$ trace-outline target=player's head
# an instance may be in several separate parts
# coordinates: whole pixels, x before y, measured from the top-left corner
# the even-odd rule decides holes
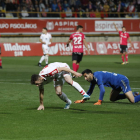
[[[43,78],[36,74],[33,74],[31,77],[31,84],[38,86],[42,84],[44,80]]]
[[[42,30],[42,33],[45,34],[47,33],[47,28],[44,27]]]
[[[77,27],[77,31],[82,32],[83,30],[83,26],[79,25]]]
[[[122,29],[123,32],[127,31],[126,30],[125,26],[123,26]]]
[[[91,70],[89,69],[87,69],[83,71],[82,74],[85,78],[86,81],[91,82],[93,79],[93,74]]]

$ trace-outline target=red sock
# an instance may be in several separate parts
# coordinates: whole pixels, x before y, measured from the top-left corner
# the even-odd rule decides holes
[[[126,61],[128,61],[128,54],[126,54],[125,57]]]
[[[2,66],[2,59],[0,59],[0,66]]]
[[[123,62],[124,62],[124,56],[121,57]]]
[[[80,66],[76,64],[77,68],[76,66],[76,71],[78,71],[79,67]]]
[[[73,63],[73,69],[75,72],[77,67],[76,63]]]

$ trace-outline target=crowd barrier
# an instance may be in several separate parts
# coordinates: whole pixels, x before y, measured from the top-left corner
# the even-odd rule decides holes
[[[42,48],[42,44],[40,43],[1,43],[1,48],[2,56],[8,57],[11,56],[39,56],[43,55]],[[90,51],[90,55],[113,55],[120,54],[120,46],[118,42],[88,42],[88,47]],[[58,42],[56,43],[52,43],[49,48],[49,55],[55,56],[70,55],[72,54],[72,50],[73,48],[71,42],[69,46],[70,47],[66,47],[66,43],[62,42]],[[132,48],[130,43],[128,43],[128,54],[140,54],[140,42],[133,42],[133,46]],[[84,45],[84,55],[88,55],[87,49],[86,49]]]

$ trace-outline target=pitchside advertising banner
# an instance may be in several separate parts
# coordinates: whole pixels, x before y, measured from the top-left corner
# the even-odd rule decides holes
[[[113,22],[115,22],[118,28],[121,30],[121,27],[124,26],[126,27],[128,32],[131,33],[139,33],[140,31],[140,20],[138,19],[103,19],[105,20],[99,19],[91,19],[93,18],[87,19],[79,19],[73,18],[75,19],[1,19],[0,22],[0,32],[1,34],[10,33],[14,34],[17,33],[22,33],[27,34],[25,33],[40,34],[41,32],[43,27],[47,27],[50,33],[55,34],[68,34],[72,33],[76,31],[76,27],[77,25],[81,25],[84,27],[83,32],[87,34],[95,33],[117,33],[115,28],[114,27]]]
[[[42,44],[40,43],[1,43],[1,48],[2,56],[6,56],[4,57],[11,56],[39,56],[43,55],[42,48]],[[118,42],[88,42],[88,47],[90,51],[90,55],[113,55],[120,54],[120,46]],[[66,48],[66,44],[62,42],[57,42],[59,43],[52,43],[49,48],[49,55],[55,56],[55,55],[59,56],[66,55],[71,55],[73,48],[71,43],[68,48],[67,46]],[[133,42],[133,48],[128,42],[128,54],[140,54],[140,42]],[[85,47],[84,48],[84,55],[88,55],[88,53]]]

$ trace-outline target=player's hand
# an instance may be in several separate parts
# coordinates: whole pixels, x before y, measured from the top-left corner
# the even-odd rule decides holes
[[[90,50],[88,48],[88,55],[90,55]]]
[[[101,105],[102,104],[102,100],[97,100],[99,101],[93,104],[95,105]]]
[[[69,44],[66,44],[66,47],[69,47]]]
[[[44,110],[44,105],[40,105],[37,110]]]
[[[46,44],[46,42],[42,42],[42,44]]]
[[[83,100],[77,100],[73,102],[75,103],[84,103],[86,101],[82,99]]]
[[[75,72],[74,76],[75,75],[77,77],[81,77],[83,75],[81,73]]]

